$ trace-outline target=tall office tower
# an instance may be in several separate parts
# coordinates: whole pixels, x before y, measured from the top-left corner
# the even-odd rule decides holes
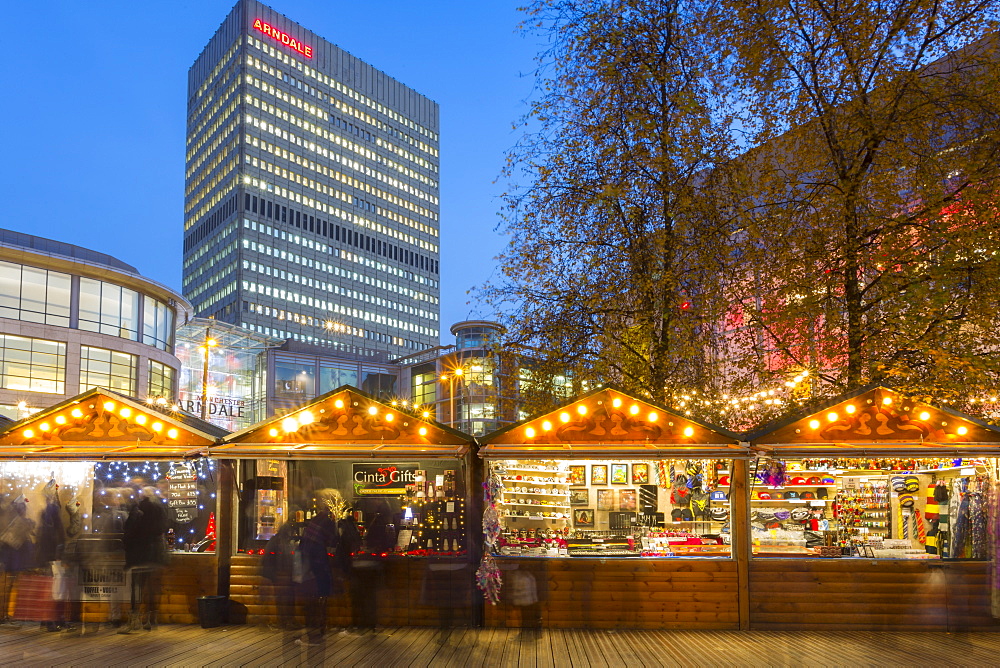
[[[183,293],[193,304],[196,314],[247,327],[260,333],[325,346],[345,352],[400,355],[439,344],[439,113],[437,104],[257,1],[240,0],[189,70],[185,199]]]

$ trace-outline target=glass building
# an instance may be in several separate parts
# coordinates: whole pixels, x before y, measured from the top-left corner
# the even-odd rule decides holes
[[[176,292],[140,275],[137,269],[108,255],[69,244],[8,230],[0,230],[0,414],[15,420],[98,386],[141,400],[149,396],[174,398],[180,362],[174,354],[174,332],[177,324],[191,317],[191,306]]]
[[[439,339],[439,267],[438,104],[262,4],[251,0],[239,1],[189,71],[184,238],[183,291],[199,315],[245,327],[261,335],[314,345],[353,355],[404,355],[436,345]]]

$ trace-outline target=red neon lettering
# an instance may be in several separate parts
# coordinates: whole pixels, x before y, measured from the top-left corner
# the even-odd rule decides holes
[[[305,45],[299,42],[286,33],[259,19],[255,19],[253,27],[264,34],[303,55],[308,58],[313,58],[313,50],[311,46]]]

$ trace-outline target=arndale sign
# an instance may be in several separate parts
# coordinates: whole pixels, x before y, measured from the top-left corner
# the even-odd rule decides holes
[[[259,19],[254,20],[253,28],[301,54],[308,58],[313,58],[313,46],[305,45],[288,34]]]

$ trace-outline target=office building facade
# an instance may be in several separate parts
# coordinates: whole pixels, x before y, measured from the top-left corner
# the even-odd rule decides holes
[[[252,0],[239,1],[189,71],[184,240],[183,291],[198,315],[245,327],[259,334],[321,346],[345,353],[404,355],[436,345],[439,339],[439,268],[438,105],[266,6]]]

